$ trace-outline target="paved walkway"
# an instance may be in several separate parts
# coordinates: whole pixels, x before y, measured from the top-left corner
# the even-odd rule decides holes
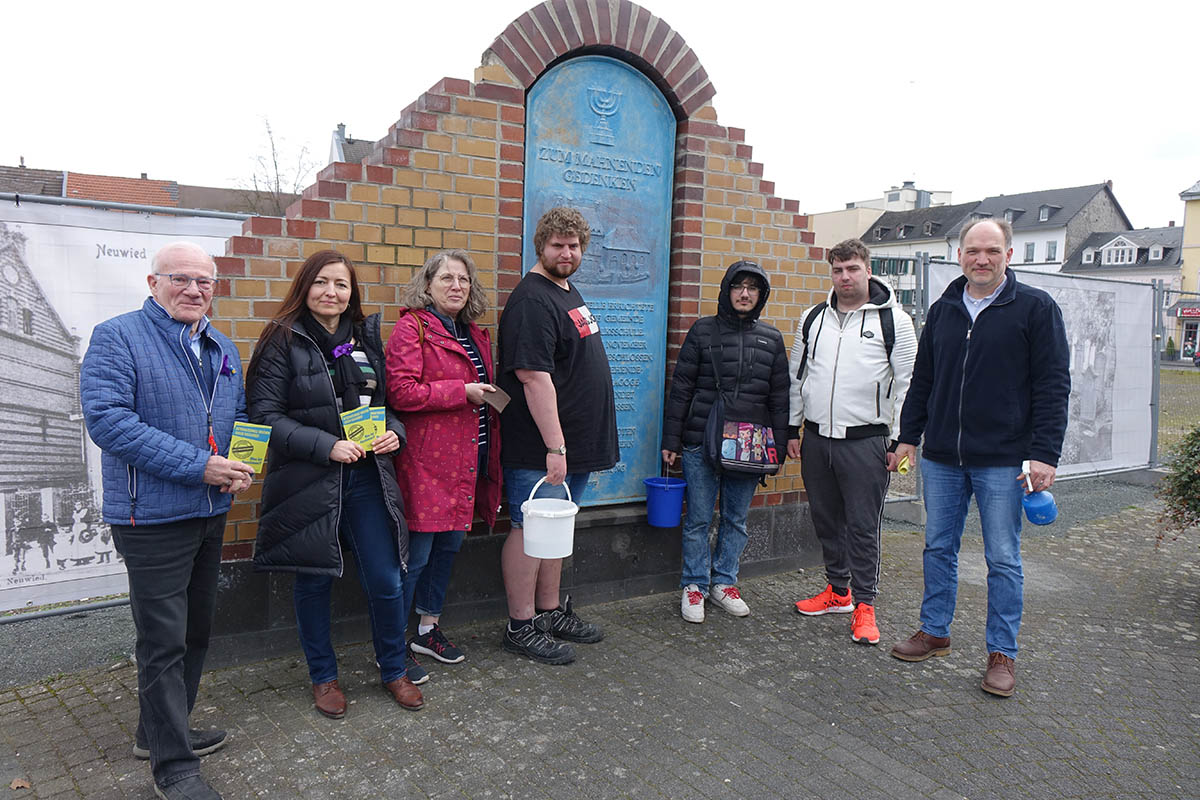
[[[381,691],[368,644],[341,649],[342,681],[352,705],[344,721],[328,721],[313,710],[300,654],[206,674],[193,722],[229,728],[230,746],[204,760],[205,773],[226,798],[696,798],[741,797],[831,798],[1200,798],[1200,533],[1156,545],[1154,508],[1130,508],[1075,526],[1026,531],[1026,613],[1016,695],[1006,700],[983,694],[985,575],[979,537],[964,540],[954,651],[949,657],[911,665],[889,657],[888,645],[914,630],[920,596],[920,535],[911,529],[887,531],[879,617],[884,639],[876,649],[850,643],[847,615],[803,619],[792,611],[792,600],[824,586],[819,570],[748,580],[742,586],[753,615],[739,620],[713,609],[702,627],[681,622],[676,592],[588,607],[583,614],[603,624],[609,636],[600,644],[578,646],[581,658],[567,668],[536,665],[502,652],[497,624],[450,629],[469,659],[457,667],[432,666],[423,712],[401,711]],[[148,767],[129,755],[136,710],[134,668],[123,662],[0,692],[0,798],[152,798]],[[8,789],[14,779],[27,780],[31,789]]]

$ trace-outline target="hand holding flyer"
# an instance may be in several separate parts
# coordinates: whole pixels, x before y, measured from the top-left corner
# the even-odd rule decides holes
[[[343,412],[340,416],[347,439],[355,442],[368,451],[372,450],[372,442],[386,431],[384,407],[378,406],[373,407],[361,406],[350,411]]]
[[[234,423],[228,458],[248,465],[257,473],[261,471],[265,461],[270,437],[271,427],[238,421]]]

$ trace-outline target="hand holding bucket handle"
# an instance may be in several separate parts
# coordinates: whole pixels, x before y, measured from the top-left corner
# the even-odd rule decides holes
[[[547,478],[542,478],[534,485],[527,499],[527,502],[533,500],[537,490],[541,486],[546,482]],[[573,502],[573,497],[572,499],[568,483],[565,481],[560,484],[566,491],[568,501]]]
[[[1027,489],[1027,493],[1033,493],[1033,490],[1030,473],[1030,460],[1024,460],[1021,467],[1023,477],[1024,477]]]

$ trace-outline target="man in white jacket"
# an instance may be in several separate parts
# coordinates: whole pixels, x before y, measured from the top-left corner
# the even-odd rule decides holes
[[[796,602],[797,612],[810,616],[852,612],[851,637],[854,642],[875,645],[880,639],[874,608],[879,573],[881,516],[891,472],[897,470],[896,443],[900,415],[918,347],[911,318],[899,306],[889,284],[871,276],[869,250],[859,239],[847,239],[828,251],[833,287],[827,301],[807,310],[797,325],[790,361],[791,380],[788,455],[799,459],[815,530],[822,548],[828,584],[820,594]],[[803,422],[803,440],[798,432]]]

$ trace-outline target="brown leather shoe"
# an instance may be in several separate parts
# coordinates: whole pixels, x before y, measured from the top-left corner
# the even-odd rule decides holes
[[[1014,660],[999,652],[993,652],[989,654],[985,675],[981,685],[983,690],[994,695],[1005,697],[1011,696],[1015,689]]]
[[[891,655],[901,660],[912,662],[924,661],[932,656],[946,656],[951,652],[950,637],[935,637],[919,630],[908,639],[894,645],[891,651]]]
[[[346,702],[345,697],[338,684],[337,678],[328,682],[317,684],[313,684],[312,689],[315,707],[322,714],[333,719],[340,719],[344,717],[346,712]]]
[[[402,707],[408,710],[415,711],[419,710],[424,706],[421,690],[408,679],[407,675],[383,684],[384,689],[389,692],[395,701]]]

